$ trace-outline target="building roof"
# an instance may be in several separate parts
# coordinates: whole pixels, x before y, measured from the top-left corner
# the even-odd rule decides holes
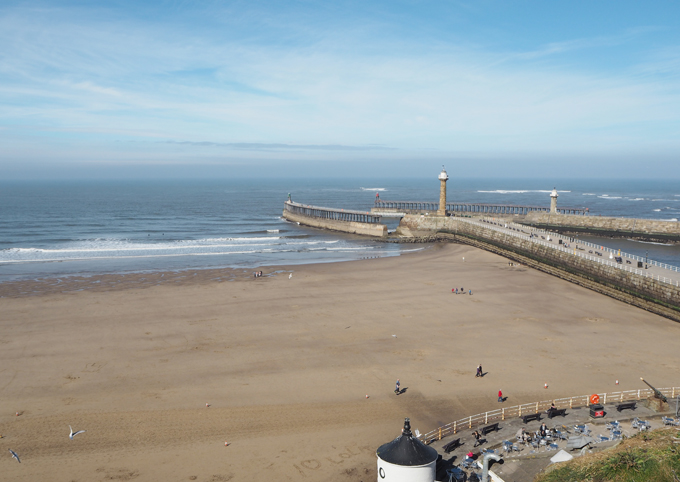
[[[406,466],[420,466],[429,464],[438,459],[438,452],[433,448],[427,446],[412,435],[410,428],[410,420],[406,417],[402,434],[394,440],[379,447],[377,451],[377,456],[386,462],[397,465]]]

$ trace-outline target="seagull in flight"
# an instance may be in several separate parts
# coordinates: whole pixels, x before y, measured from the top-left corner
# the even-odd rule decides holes
[[[13,450],[9,449],[9,452],[12,454],[10,455],[20,463],[20,459],[19,457]]]
[[[74,436],[86,432],[86,430],[82,430],[75,432],[73,430],[71,426],[69,424],[70,432],[69,437],[72,441],[74,437]]]

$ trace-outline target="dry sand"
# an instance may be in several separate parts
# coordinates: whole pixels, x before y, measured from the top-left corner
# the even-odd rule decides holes
[[[175,481],[274,480],[375,481],[375,448],[398,435],[406,415],[424,432],[463,416],[497,408],[496,394],[500,387],[509,398],[506,405],[596,392],[641,388],[640,375],[660,387],[678,385],[680,325],[542,273],[526,268],[509,267],[506,259],[463,245],[438,245],[425,251],[400,257],[294,267],[292,280],[286,272],[258,279],[214,271],[186,274],[174,281],[150,287],[131,278],[106,284],[117,288],[61,293],[44,285],[0,286],[2,296],[46,290],[47,295],[0,298],[0,469],[4,481]],[[451,287],[473,289],[473,296],[451,294]],[[88,431],[70,441],[68,425]],[[396,378],[408,391],[399,397],[393,393]],[[482,380],[473,376],[479,362],[488,373]],[[8,447],[23,457],[20,465],[9,457]]]

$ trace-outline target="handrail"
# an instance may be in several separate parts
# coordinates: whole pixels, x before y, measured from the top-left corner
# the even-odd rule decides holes
[[[567,253],[575,255],[595,262],[627,271],[648,278],[676,286],[680,286],[680,280],[651,274],[646,270],[629,267],[624,265],[606,260],[599,257],[590,256],[575,249],[568,249],[562,246],[553,244],[527,235],[514,232],[502,227],[498,227],[495,222],[483,217],[482,222],[467,218],[456,218],[460,221],[496,231],[508,235],[525,239],[534,243]],[[529,229],[535,232],[544,233],[554,237],[573,242],[570,238],[548,231],[529,228],[526,226],[513,223],[502,223],[503,225],[507,224],[516,231],[527,233],[522,229]],[[592,247],[616,254],[616,250],[595,245],[590,243],[578,241],[579,245],[583,244]],[[680,268],[662,263],[654,263],[658,267],[672,271],[679,272]],[[629,257],[635,259],[634,255],[630,255],[622,252],[620,256]]]
[[[371,215],[376,217],[380,217],[374,215],[368,211],[364,211],[345,209],[341,209],[325,207],[304,204],[292,201],[285,201],[284,204],[285,205],[302,208],[311,209],[322,211],[337,213],[355,214],[362,215]]]
[[[417,438],[426,443],[441,439],[449,435],[455,434],[459,431],[498,421],[503,421],[509,418],[515,418],[544,411],[551,407],[553,403],[557,409],[587,406],[591,405],[590,400],[591,394],[573,397],[527,403],[506,408],[502,408],[470,416],[448,423],[426,433],[421,434]],[[648,398],[655,394],[652,389],[644,389],[598,394],[600,403],[618,403]],[[662,394],[673,399],[680,394],[680,387],[671,387],[659,389]]]
[[[503,209],[525,211],[526,213],[536,211],[545,212],[549,212],[551,208],[547,206],[525,205],[518,205],[497,203],[459,202],[446,202],[446,208],[447,212],[466,212],[481,213],[482,211],[459,209],[455,207],[467,207]],[[436,210],[439,206],[439,201],[396,201],[376,199],[374,203],[375,207],[386,209],[427,210]],[[589,212],[587,208],[564,207],[558,207],[557,211],[561,213],[574,213],[574,215],[585,215]],[[417,206],[427,206],[425,207],[404,207],[407,206]],[[381,205],[392,205],[387,207],[381,207]]]
[[[658,266],[664,269],[668,269],[673,271],[680,272],[680,267],[678,267],[646,258],[628,253],[621,252],[621,255],[631,259],[635,259],[637,261],[643,261],[647,264]],[[611,248],[578,239],[580,240],[576,241],[580,245],[584,245],[612,253],[616,254],[619,250]],[[537,232],[549,233],[557,238],[566,239],[570,239],[574,237],[569,237],[550,231],[531,227],[531,228],[525,225],[514,223],[509,223],[518,226],[530,229]]]

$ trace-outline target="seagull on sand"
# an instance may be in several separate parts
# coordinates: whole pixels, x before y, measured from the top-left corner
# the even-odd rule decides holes
[[[74,436],[86,432],[86,430],[82,430],[75,432],[73,430],[71,426],[69,424],[70,432],[69,437],[72,441],[74,437]]]
[[[289,274],[289,279],[292,279],[292,273]]]
[[[11,456],[15,459],[20,463],[20,459],[18,455],[11,449],[8,449],[11,454]]]

